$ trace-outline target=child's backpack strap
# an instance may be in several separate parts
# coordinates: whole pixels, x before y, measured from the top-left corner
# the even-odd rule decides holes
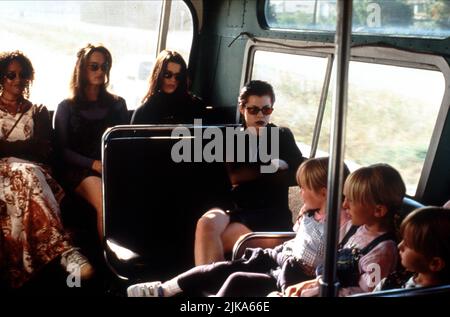
[[[384,241],[391,240],[395,242],[396,240],[394,233],[390,232],[386,232],[388,233],[385,233],[372,240],[367,246],[360,250],[360,252],[362,255],[366,255],[367,254],[380,243]]]
[[[359,227],[359,226],[352,225],[348,231],[345,235],[341,242],[338,245],[338,249],[342,249],[346,243],[347,243],[351,236],[353,236],[356,232]]]

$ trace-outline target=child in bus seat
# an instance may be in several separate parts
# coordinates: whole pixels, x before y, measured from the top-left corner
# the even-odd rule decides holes
[[[345,197],[343,207],[348,213],[351,218],[347,225],[349,230],[339,245],[337,268],[337,277],[341,286],[338,296],[346,296],[352,294],[372,291],[381,280],[396,269],[398,254],[395,239],[394,216],[401,206],[406,191],[404,182],[397,170],[386,164],[376,164],[361,168],[353,172],[347,179],[344,186],[344,193]],[[300,296],[304,297],[317,296],[319,291],[320,266],[317,278],[312,280],[299,283],[288,287],[284,293],[271,294],[268,296]]]
[[[271,123],[271,115],[274,109],[275,97],[273,87],[267,82],[256,80],[252,80],[242,87],[238,98],[239,110],[243,119],[245,129],[258,136],[263,129],[269,134],[279,132],[277,145],[279,149],[278,157],[273,157],[271,163],[278,168],[274,173],[261,173],[262,163],[249,161],[241,162],[230,162],[226,164],[230,180],[233,186],[232,191],[231,208],[215,208],[208,211],[197,221],[194,252],[196,266],[224,260],[226,253],[231,252],[233,245],[241,235],[256,231],[288,231],[292,226],[292,213],[289,207],[288,198],[289,186],[296,185],[295,174],[301,163],[304,159],[291,131],[285,127],[278,127]],[[235,152],[247,152],[248,147],[236,147]],[[272,140],[269,136],[267,140]]]
[[[374,290],[377,291],[401,288],[411,288],[435,286],[445,284],[450,284],[450,210],[440,207],[423,207],[411,212],[403,221],[400,228],[403,238],[398,246],[402,265],[404,270],[397,271],[391,274],[380,282]]]
[[[215,294],[219,296],[261,296],[274,289],[284,289],[285,285],[294,281],[309,279],[314,273],[315,268],[323,261],[324,245],[324,235],[328,158],[319,158],[306,160],[297,171],[297,180],[299,185],[305,211],[298,220],[296,237],[272,249],[246,249],[242,258],[234,261],[217,262],[213,264],[198,266],[164,283],[152,282],[133,285],[128,288],[128,296],[173,296],[179,293],[202,296]],[[348,169],[344,168],[344,178],[349,174]]]

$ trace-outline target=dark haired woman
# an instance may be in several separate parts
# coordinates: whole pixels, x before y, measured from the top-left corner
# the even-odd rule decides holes
[[[194,118],[200,118],[204,106],[202,101],[198,98],[189,93],[187,70],[186,63],[181,55],[175,51],[163,50],[157,57],[150,79],[149,85],[149,89],[143,100],[143,105],[136,109],[131,120],[131,124],[158,124],[193,123]]]
[[[0,53],[0,285],[2,281],[13,287],[20,287],[42,268],[54,259],[61,256],[61,263],[69,272],[77,266],[80,270],[81,279],[92,276],[93,270],[87,259],[72,246],[61,225],[59,203],[64,194],[61,188],[51,177],[46,166],[51,150],[50,143],[51,123],[48,111],[44,106],[33,105],[28,99],[30,85],[34,78],[34,69],[29,59],[19,51]]]
[[[233,186],[232,197],[234,207],[226,211],[218,208],[207,211],[197,222],[195,238],[195,265],[200,265],[224,260],[225,253],[231,252],[234,244],[241,235],[254,231],[283,231],[290,230],[292,226],[292,216],[288,203],[288,194],[289,186],[296,184],[295,174],[303,159],[302,153],[297,146],[292,132],[287,128],[277,127],[269,121],[274,108],[275,96],[272,86],[267,82],[256,80],[252,80],[241,89],[238,101],[239,110],[244,121],[244,128],[250,133],[259,136],[265,128],[268,134],[279,132],[278,137],[274,146],[278,146],[279,152],[278,157],[271,160],[271,164],[277,172],[267,173],[261,172],[261,162],[235,162],[227,165],[230,180]],[[244,151],[248,154],[248,148],[236,148],[237,152]],[[270,143],[271,137],[266,138]]]
[[[103,216],[101,181],[102,170],[101,155],[101,138],[106,129],[116,125],[128,123],[128,115],[125,100],[108,92],[107,89],[112,61],[111,53],[103,46],[96,46],[89,44],[77,53],[77,61],[73,73],[71,83],[72,97],[61,102],[58,107],[55,117],[55,128],[58,142],[63,154],[67,167],[64,175],[67,187],[73,190],[87,201],[97,210],[97,226],[100,240],[103,236]]]

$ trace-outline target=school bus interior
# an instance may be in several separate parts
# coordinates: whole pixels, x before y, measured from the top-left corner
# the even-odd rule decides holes
[[[250,79],[262,79],[274,84],[276,96],[274,122],[292,129],[298,146],[306,157],[329,156],[330,128],[332,124],[333,78],[336,71],[335,35],[336,1],[228,0],[167,0],[163,1],[136,1],[135,5],[125,1],[57,2],[53,4],[5,1],[0,6],[1,23],[15,23],[22,18],[24,28],[12,30],[6,38],[15,37],[1,50],[20,49],[30,54],[33,60],[44,60],[48,49],[56,55],[57,68],[69,79],[71,60],[79,41],[105,42],[117,57],[111,82],[111,90],[127,99],[130,116],[147,91],[147,79],[156,53],[163,48],[179,50],[187,60],[193,92],[207,103],[202,124],[220,127],[240,123],[237,101],[240,87]],[[407,186],[404,213],[424,204],[440,206],[450,199],[450,44],[449,3],[440,0],[362,1],[354,4],[354,24],[351,42],[349,86],[345,160],[351,170],[364,165],[380,162],[390,163],[401,172]],[[222,164],[175,164],[170,158],[170,149],[177,140],[169,137],[175,126],[145,127],[126,126],[108,131],[104,136],[103,151],[104,176],[103,180],[105,240],[101,245],[96,239],[94,214],[87,204],[69,193],[62,206],[63,221],[75,233],[76,241],[99,266],[106,259],[100,275],[82,290],[69,290],[70,293],[123,295],[123,287],[133,281],[169,277],[192,265],[193,242],[196,219],[219,200],[228,182]],[[34,102],[48,104],[52,113],[65,95],[66,88],[48,86],[48,76],[59,78],[43,65],[36,65],[36,78],[32,96]],[[450,291],[448,285],[427,290],[386,292],[385,296],[416,296]],[[62,280],[61,276],[53,278],[48,268],[27,288],[32,291],[51,280]],[[52,36],[58,27],[78,36],[75,44],[66,36]],[[41,43],[33,50],[34,30],[39,30]],[[92,21],[99,11],[103,17],[100,22]],[[125,250],[125,257],[117,255]]]

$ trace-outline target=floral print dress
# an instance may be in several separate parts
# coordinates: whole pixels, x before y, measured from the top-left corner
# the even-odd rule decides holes
[[[52,179],[44,165],[14,157],[2,157],[0,161],[0,283],[5,282],[12,287],[16,288],[21,286],[32,277],[34,273],[65,251],[71,248],[68,238],[64,232],[60,219],[59,203],[64,194],[62,188]],[[33,137],[33,131],[34,125],[33,116],[36,106],[33,105],[23,116],[5,141],[11,142],[28,140]],[[18,119],[20,113],[13,115],[0,109],[0,139],[4,140],[7,133]]]

